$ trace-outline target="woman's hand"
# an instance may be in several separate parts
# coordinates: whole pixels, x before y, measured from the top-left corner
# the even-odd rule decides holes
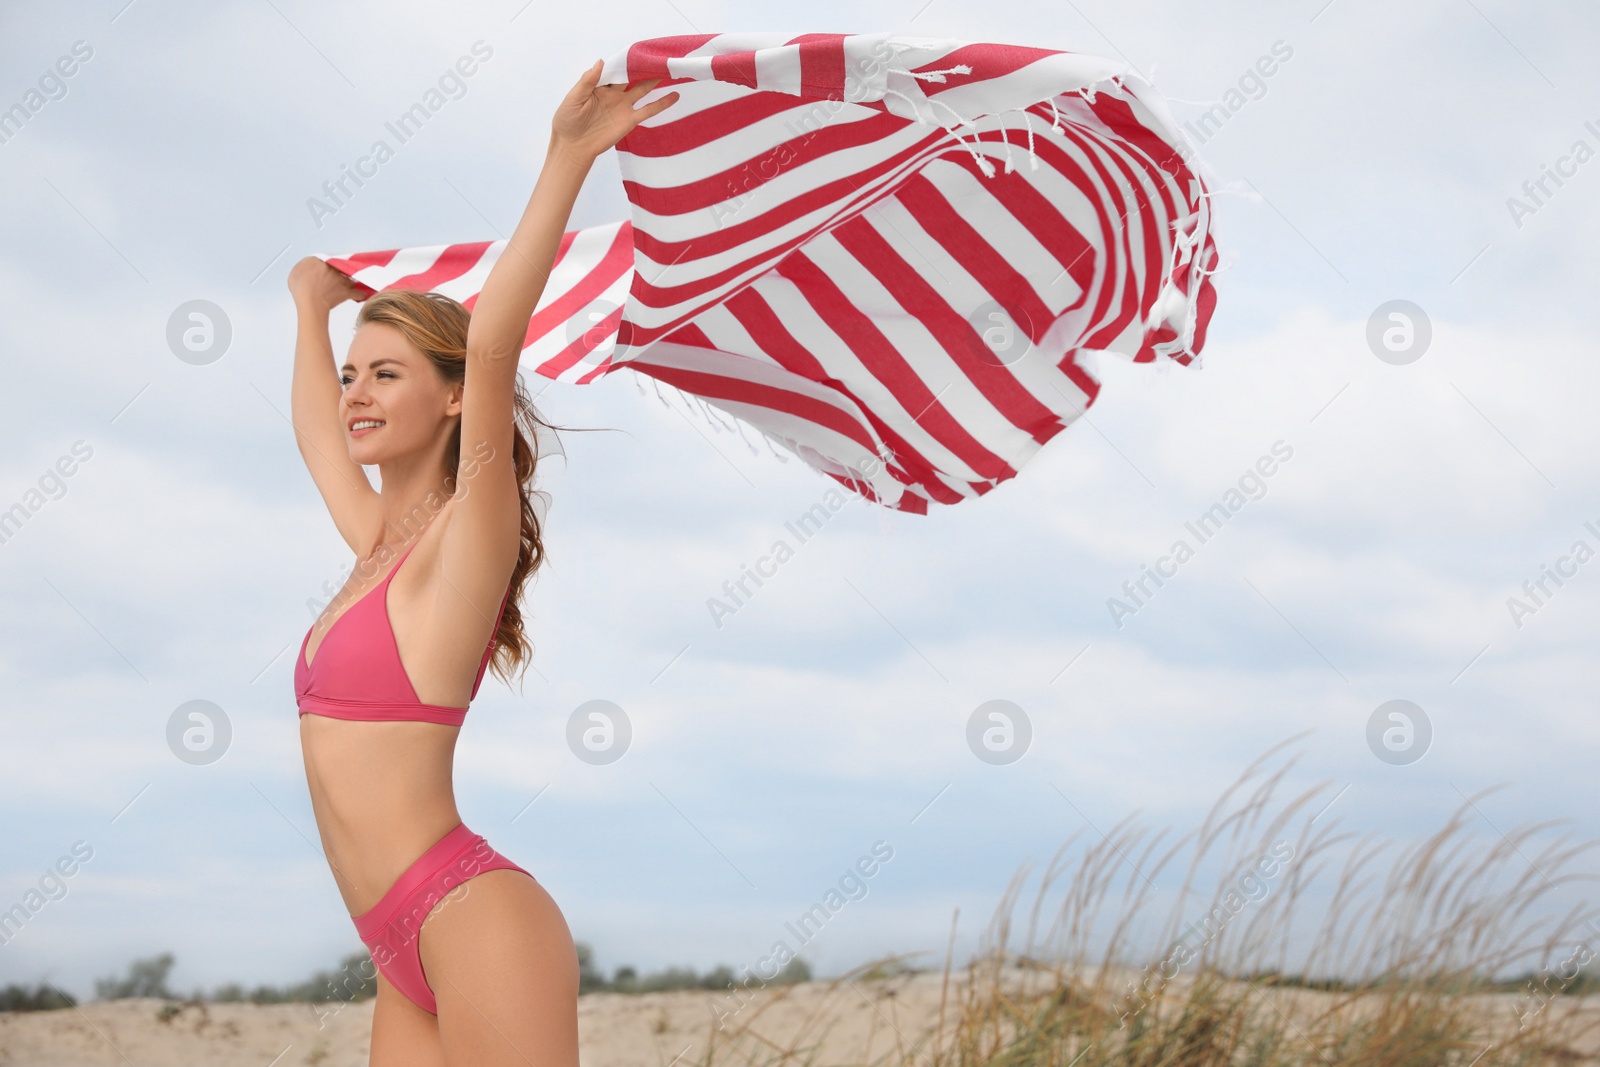
[[[630,86],[599,84],[603,63],[598,61],[584,74],[558,107],[552,121],[552,146],[583,160],[590,161],[609,149],[641,122],[661,112],[678,100],[680,94],[672,91],[642,108],[635,109],[634,104],[658,85],[661,79],[653,79]]]
[[[316,256],[309,256],[298,261],[288,274],[287,284],[298,308],[327,312],[347,299],[366,300],[372,293],[369,289],[354,282],[347,276]]]

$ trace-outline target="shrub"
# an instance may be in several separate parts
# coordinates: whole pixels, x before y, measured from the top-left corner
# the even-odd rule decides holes
[[[95,984],[96,999],[103,1000],[121,999],[137,997],[157,997],[170,1000],[174,996],[166,985],[167,977],[175,961],[173,954],[168,952],[157,956],[136,960],[129,965],[127,975],[120,979],[112,976],[97,980]]]
[[[1367,1067],[1555,1067],[1585,1060],[1600,1013],[1564,1009],[1557,995],[1592,988],[1600,954],[1600,914],[1593,905],[1559,906],[1558,889],[1588,879],[1574,864],[1600,843],[1546,837],[1548,823],[1484,830],[1476,797],[1466,798],[1440,831],[1405,846],[1337,831],[1327,783],[1280,804],[1275,795],[1294,759],[1272,770],[1267,763],[1281,744],[1252,764],[1216,803],[1196,831],[1169,844],[1126,818],[1105,834],[1090,826],[1063,844],[1046,867],[1024,922],[1015,915],[1030,871],[1016,872],[972,958],[959,970],[947,954],[938,1022],[927,1033],[905,1034],[895,1025],[885,1067],[1314,1067],[1353,1063]],[[894,974],[900,957],[868,963],[834,981],[782,1043],[763,1031],[763,1016],[782,993],[739,1015],[726,1031],[714,1023],[695,1063],[760,1067],[806,1062],[833,1019],[859,1007],[858,981]],[[1181,859],[1182,880],[1162,876]]]
[[[78,1001],[70,994],[59,990],[52,985],[41,982],[33,988],[12,984],[0,989],[0,1011],[14,1012],[51,1010],[74,1007]]]

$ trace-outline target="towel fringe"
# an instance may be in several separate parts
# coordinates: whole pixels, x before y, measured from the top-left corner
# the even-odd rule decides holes
[[[1060,122],[1061,118],[1059,110],[1055,102],[1055,97],[1053,96],[1047,100],[1051,108],[1052,114],[1052,130],[1057,133],[1066,133]]]
[[[758,432],[767,445],[769,451],[773,455],[781,462],[786,464],[789,462],[788,457],[779,452],[774,446],[772,437],[765,431],[758,428]],[[787,450],[789,446],[787,442],[782,442]]]
[[[953,136],[968,150],[984,175],[992,178],[995,174],[995,168],[992,162],[983,154],[977,150],[958,132],[958,127],[973,126],[973,121],[967,119],[948,105],[935,98],[927,98],[930,104],[942,107],[960,121],[956,126],[940,124],[944,129]],[[975,134],[972,142],[981,143]]]
[[[918,72],[903,68],[889,68],[890,73],[903,74],[913,78],[942,84],[947,80],[945,75],[952,74],[966,75],[972,73],[972,68],[966,64],[959,64],[954,67],[935,71]]]
[[[935,97],[924,97],[922,103],[943,108],[958,121],[952,124],[938,123],[966,148],[986,177],[994,177],[996,170],[990,158],[973,145],[982,146],[981,135],[974,134],[969,142],[959,130],[974,125],[976,120],[967,119],[949,105]],[[991,114],[999,121],[1005,154],[1004,173],[1014,173],[1016,169],[1004,116],[1010,112],[1019,112],[1028,134],[1028,149],[1031,171],[1040,169],[1035,144],[1035,133],[1029,120],[1027,108],[1017,107]],[[944,70],[919,72],[900,67],[888,68],[890,73],[930,82],[944,83],[948,74],[971,74],[971,68],[964,63]],[[930,121],[923,117],[919,103],[898,90],[886,87],[884,93],[903,100],[922,125]],[[1059,135],[1066,132],[1060,110],[1054,96],[1045,99],[1051,110],[1051,130]],[[1086,103],[1094,105],[1098,94],[1094,84],[1075,89]],[[1114,75],[1101,80],[1108,82],[1119,91],[1126,92],[1126,86],[1120,77]]]

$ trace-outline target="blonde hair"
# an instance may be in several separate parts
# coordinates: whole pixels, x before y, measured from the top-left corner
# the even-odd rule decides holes
[[[507,681],[531,660],[531,644],[526,638],[520,602],[523,587],[545,558],[541,523],[531,501],[536,491],[532,488],[538,459],[538,428],[559,429],[540,418],[519,376],[514,395],[513,461],[520,502],[520,544],[516,564],[508,585],[509,595],[495,635],[496,647],[491,666],[496,675]],[[448,383],[464,383],[466,348],[470,311],[458,301],[435,292],[390,289],[377,292],[362,304],[355,324],[382,323],[394,327],[428,358],[439,375]],[[460,427],[458,421],[446,451],[444,472],[450,492],[454,490],[460,462]]]

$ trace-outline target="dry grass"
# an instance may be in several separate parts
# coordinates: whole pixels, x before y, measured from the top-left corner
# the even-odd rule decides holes
[[[1597,843],[1548,836],[1553,823],[1523,824],[1501,835],[1476,809],[1482,794],[1464,800],[1440,831],[1406,846],[1336,831],[1334,785],[1323,784],[1281,804],[1276,795],[1294,760],[1280,758],[1287,741],[1260,757],[1218,800],[1199,829],[1169,844],[1127,819],[1103,836],[1090,829],[1064,842],[1044,872],[1024,924],[1017,915],[1030,871],[1017,871],[970,964],[954,970],[947,950],[937,1021],[931,1027],[896,1018],[896,974],[906,972],[904,957],[878,961],[836,980],[798,1024],[784,1015],[785,992],[762,998],[699,1046],[698,1067],[820,1065],[822,1047],[841,1011],[870,1001],[889,1049],[856,1061],[898,1067],[1276,1067],[1327,1064],[1403,1067],[1501,1067],[1598,1062],[1600,1014],[1572,992],[1593,980],[1583,967],[1600,947],[1595,908],[1559,908],[1560,886],[1587,879],[1572,868]],[[1157,890],[1169,869],[1184,869],[1181,889]]]

